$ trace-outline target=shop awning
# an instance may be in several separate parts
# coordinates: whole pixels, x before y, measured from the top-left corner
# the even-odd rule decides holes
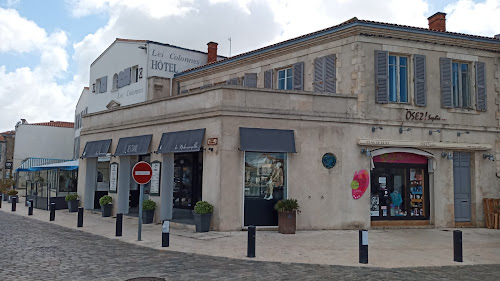
[[[152,135],[144,135],[142,136],[136,136],[132,137],[120,138],[114,155],[117,156],[140,155],[149,153],[148,150],[152,137]]]
[[[391,147],[387,148],[382,148],[371,151],[370,150],[371,157],[370,162],[371,160],[371,169],[375,168],[374,162],[373,161],[373,157],[385,154],[393,153],[397,152],[410,153],[427,157],[429,162],[428,169],[429,172],[433,172],[435,169],[436,165],[434,155],[426,151],[421,150],[412,148],[398,148]]]
[[[188,152],[195,152],[200,151],[202,145],[205,132],[205,128],[199,129],[192,130],[163,133],[157,152],[158,153],[165,153]]]
[[[16,170],[16,172],[27,171],[32,167],[50,164],[55,163],[59,163],[68,161],[70,160],[62,159],[42,158],[26,158],[22,163]]]
[[[281,152],[294,153],[296,152],[294,136],[294,130],[263,129],[259,128],[246,128],[240,127],[240,150],[244,151],[265,152]]]
[[[70,171],[75,170],[79,168],[79,161],[77,160],[71,160],[73,161],[68,161],[59,163],[55,163],[46,165],[36,166],[29,168],[28,171],[33,171],[52,170],[57,169],[65,171]]]
[[[106,139],[108,140],[93,141],[87,142],[81,157],[84,158],[99,157],[106,156],[106,155],[109,151],[112,139]]]

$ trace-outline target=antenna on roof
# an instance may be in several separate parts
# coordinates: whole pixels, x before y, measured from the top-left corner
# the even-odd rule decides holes
[[[229,57],[231,57],[231,37],[228,38],[230,46],[229,53]]]

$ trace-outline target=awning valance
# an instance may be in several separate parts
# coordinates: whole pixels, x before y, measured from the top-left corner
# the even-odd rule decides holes
[[[29,168],[28,171],[36,171],[49,170],[53,170],[57,169],[65,171],[70,171],[75,170],[79,168],[79,161],[77,160],[71,160],[73,161],[68,161],[59,163],[55,163],[46,165],[36,166]]]
[[[192,130],[163,133],[157,152],[158,153],[165,153],[188,152],[195,152],[200,151],[202,145],[205,132],[205,128],[199,129]]]
[[[153,135],[144,135],[142,136],[136,136],[132,137],[120,138],[116,149],[114,155],[118,156],[139,155],[148,154],[148,149]]]
[[[16,172],[27,171],[32,167],[50,164],[55,163],[59,163],[69,161],[69,160],[62,159],[42,158],[26,158],[22,163],[16,170]]]
[[[371,155],[370,162],[371,160],[371,169],[375,168],[373,157],[381,155],[399,152],[405,153],[409,153],[423,156],[427,157],[429,162],[430,162],[429,168],[429,172],[433,172],[435,168],[436,165],[434,155],[428,152],[422,150],[411,148],[400,148],[390,147],[388,148],[382,148],[370,151]]]
[[[294,153],[296,152],[294,134],[294,130],[265,129],[259,128],[247,128],[239,127],[240,135],[240,150],[244,151],[265,152],[281,152]]]
[[[106,155],[109,151],[112,139],[106,139],[108,140],[91,141],[86,143],[84,150],[81,157],[84,158],[99,157],[106,156]]]

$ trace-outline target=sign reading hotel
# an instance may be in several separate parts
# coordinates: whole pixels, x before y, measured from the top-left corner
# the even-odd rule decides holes
[[[200,52],[187,50],[180,48],[176,48],[158,44],[150,43],[149,45],[148,60],[148,77],[154,76],[168,78],[173,78],[174,74],[193,68],[203,65],[207,63],[207,54]]]

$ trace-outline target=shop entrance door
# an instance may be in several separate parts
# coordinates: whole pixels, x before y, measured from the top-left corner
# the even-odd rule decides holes
[[[455,222],[471,222],[471,186],[470,163],[470,153],[464,152],[454,152],[453,157],[453,164],[454,190]]]
[[[174,158],[174,182],[173,207],[179,209],[193,210],[196,203],[201,200],[202,190],[202,169],[203,165],[202,160],[202,152],[192,152],[190,153],[175,153]],[[182,213],[177,210],[176,215]],[[190,215],[191,211],[186,213]]]

